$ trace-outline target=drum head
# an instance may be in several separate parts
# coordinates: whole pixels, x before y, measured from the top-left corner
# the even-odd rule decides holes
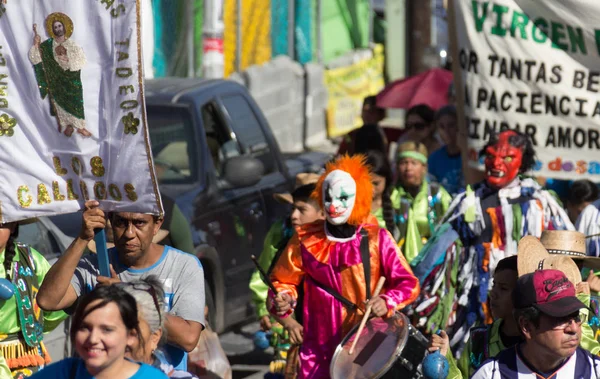
[[[348,354],[359,325],[352,329],[336,349],[330,367],[330,374],[333,379],[367,379],[378,378],[387,372],[393,365],[397,357],[404,347],[408,338],[409,330],[409,323],[407,318],[401,313],[396,312],[394,316],[387,319],[373,318],[367,322],[358,342],[352,355]]]

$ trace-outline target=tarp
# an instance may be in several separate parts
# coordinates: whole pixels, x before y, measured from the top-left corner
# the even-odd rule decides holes
[[[327,123],[329,137],[341,136],[362,125],[361,114],[362,104],[365,97],[376,94],[384,87],[383,68],[383,48],[380,44],[373,49],[373,57],[369,59],[363,59],[349,66],[326,70],[325,75],[325,82],[328,92]]]
[[[37,216],[73,212],[81,209],[85,199],[98,199],[105,211],[133,211],[157,214],[162,212],[157,184],[154,173],[144,107],[142,67],[140,3],[135,0],[112,2],[57,0],[18,0],[0,7],[0,152],[0,222],[9,222]]]
[[[473,166],[482,166],[476,154],[489,138],[491,131],[506,128],[517,129],[531,136],[537,154],[536,175],[568,179],[590,178],[597,181],[600,177],[600,64],[600,3],[596,0],[536,1],[532,0],[500,0],[493,2],[477,0],[455,0],[456,33],[458,44],[458,61],[466,94],[464,108],[467,122],[469,163]]]

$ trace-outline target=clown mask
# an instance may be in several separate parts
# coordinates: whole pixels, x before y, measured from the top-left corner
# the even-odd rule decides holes
[[[344,171],[338,170],[334,170],[328,174],[323,183],[323,196],[324,210],[328,221],[334,225],[341,225],[347,222],[353,210],[356,198],[356,183],[350,174]]]
[[[493,145],[486,148],[485,154],[485,167],[486,181],[489,186],[496,189],[500,189],[506,187],[518,175],[522,161],[523,153],[521,149],[510,144],[510,138],[517,135],[512,131],[505,131],[500,134],[497,142]]]

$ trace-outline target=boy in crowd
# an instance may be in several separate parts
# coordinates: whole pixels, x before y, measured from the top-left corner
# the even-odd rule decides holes
[[[494,284],[490,294],[490,307],[494,320],[492,324],[475,327],[471,329],[471,335],[457,363],[449,351],[449,343],[447,334],[442,331],[440,335],[433,335],[429,351],[439,351],[449,359],[450,367],[448,379],[469,378],[485,360],[498,354],[506,348],[511,347],[522,341],[522,337],[519,331],[517,323],[512,314],[513,310],[512,293],[516,285],[518,277],[517,264],[517,255],[500,260],[494,274]]]
[[[263,250],[258,260],[261,267],[269,277],[280,256],[293,234],[296,227],[314,222],[318,220],[324,220],[325,216],[316,199],[310,197],[315,188],[320,175],[309,173],[299,173],[296,178],[295,188],[292,193],[275,194],[274,197],[278,202],[292,206],[292,211],[289,217],[282,222],[278,222],[273,225],[265,238]],[[273,320],[266,307],[266,301],[268,293],[268,287],[258,270],[255,270],[251,278],[249,286],[252,293],[252,298],[262,330],[267,331],[271,330]],[[300,341],[303,331],[300,318],[295,319],[290,317],[285,319],[277,320],[288,332],[290,342],[297,345]]]

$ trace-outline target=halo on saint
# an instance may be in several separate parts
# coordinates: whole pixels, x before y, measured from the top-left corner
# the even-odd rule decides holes
[[[65,31],[65,37],[66,39],[70,38],[73,32],[73,28],[74,28],[72,20],[65,14],[60,12],[56,12],[51,14],[46,18],[45,23],[46,30],[48,34],[51,38],[55,39],[56,37],[53,30],[53,26],[56,21],[61,22],[64,27]]]

